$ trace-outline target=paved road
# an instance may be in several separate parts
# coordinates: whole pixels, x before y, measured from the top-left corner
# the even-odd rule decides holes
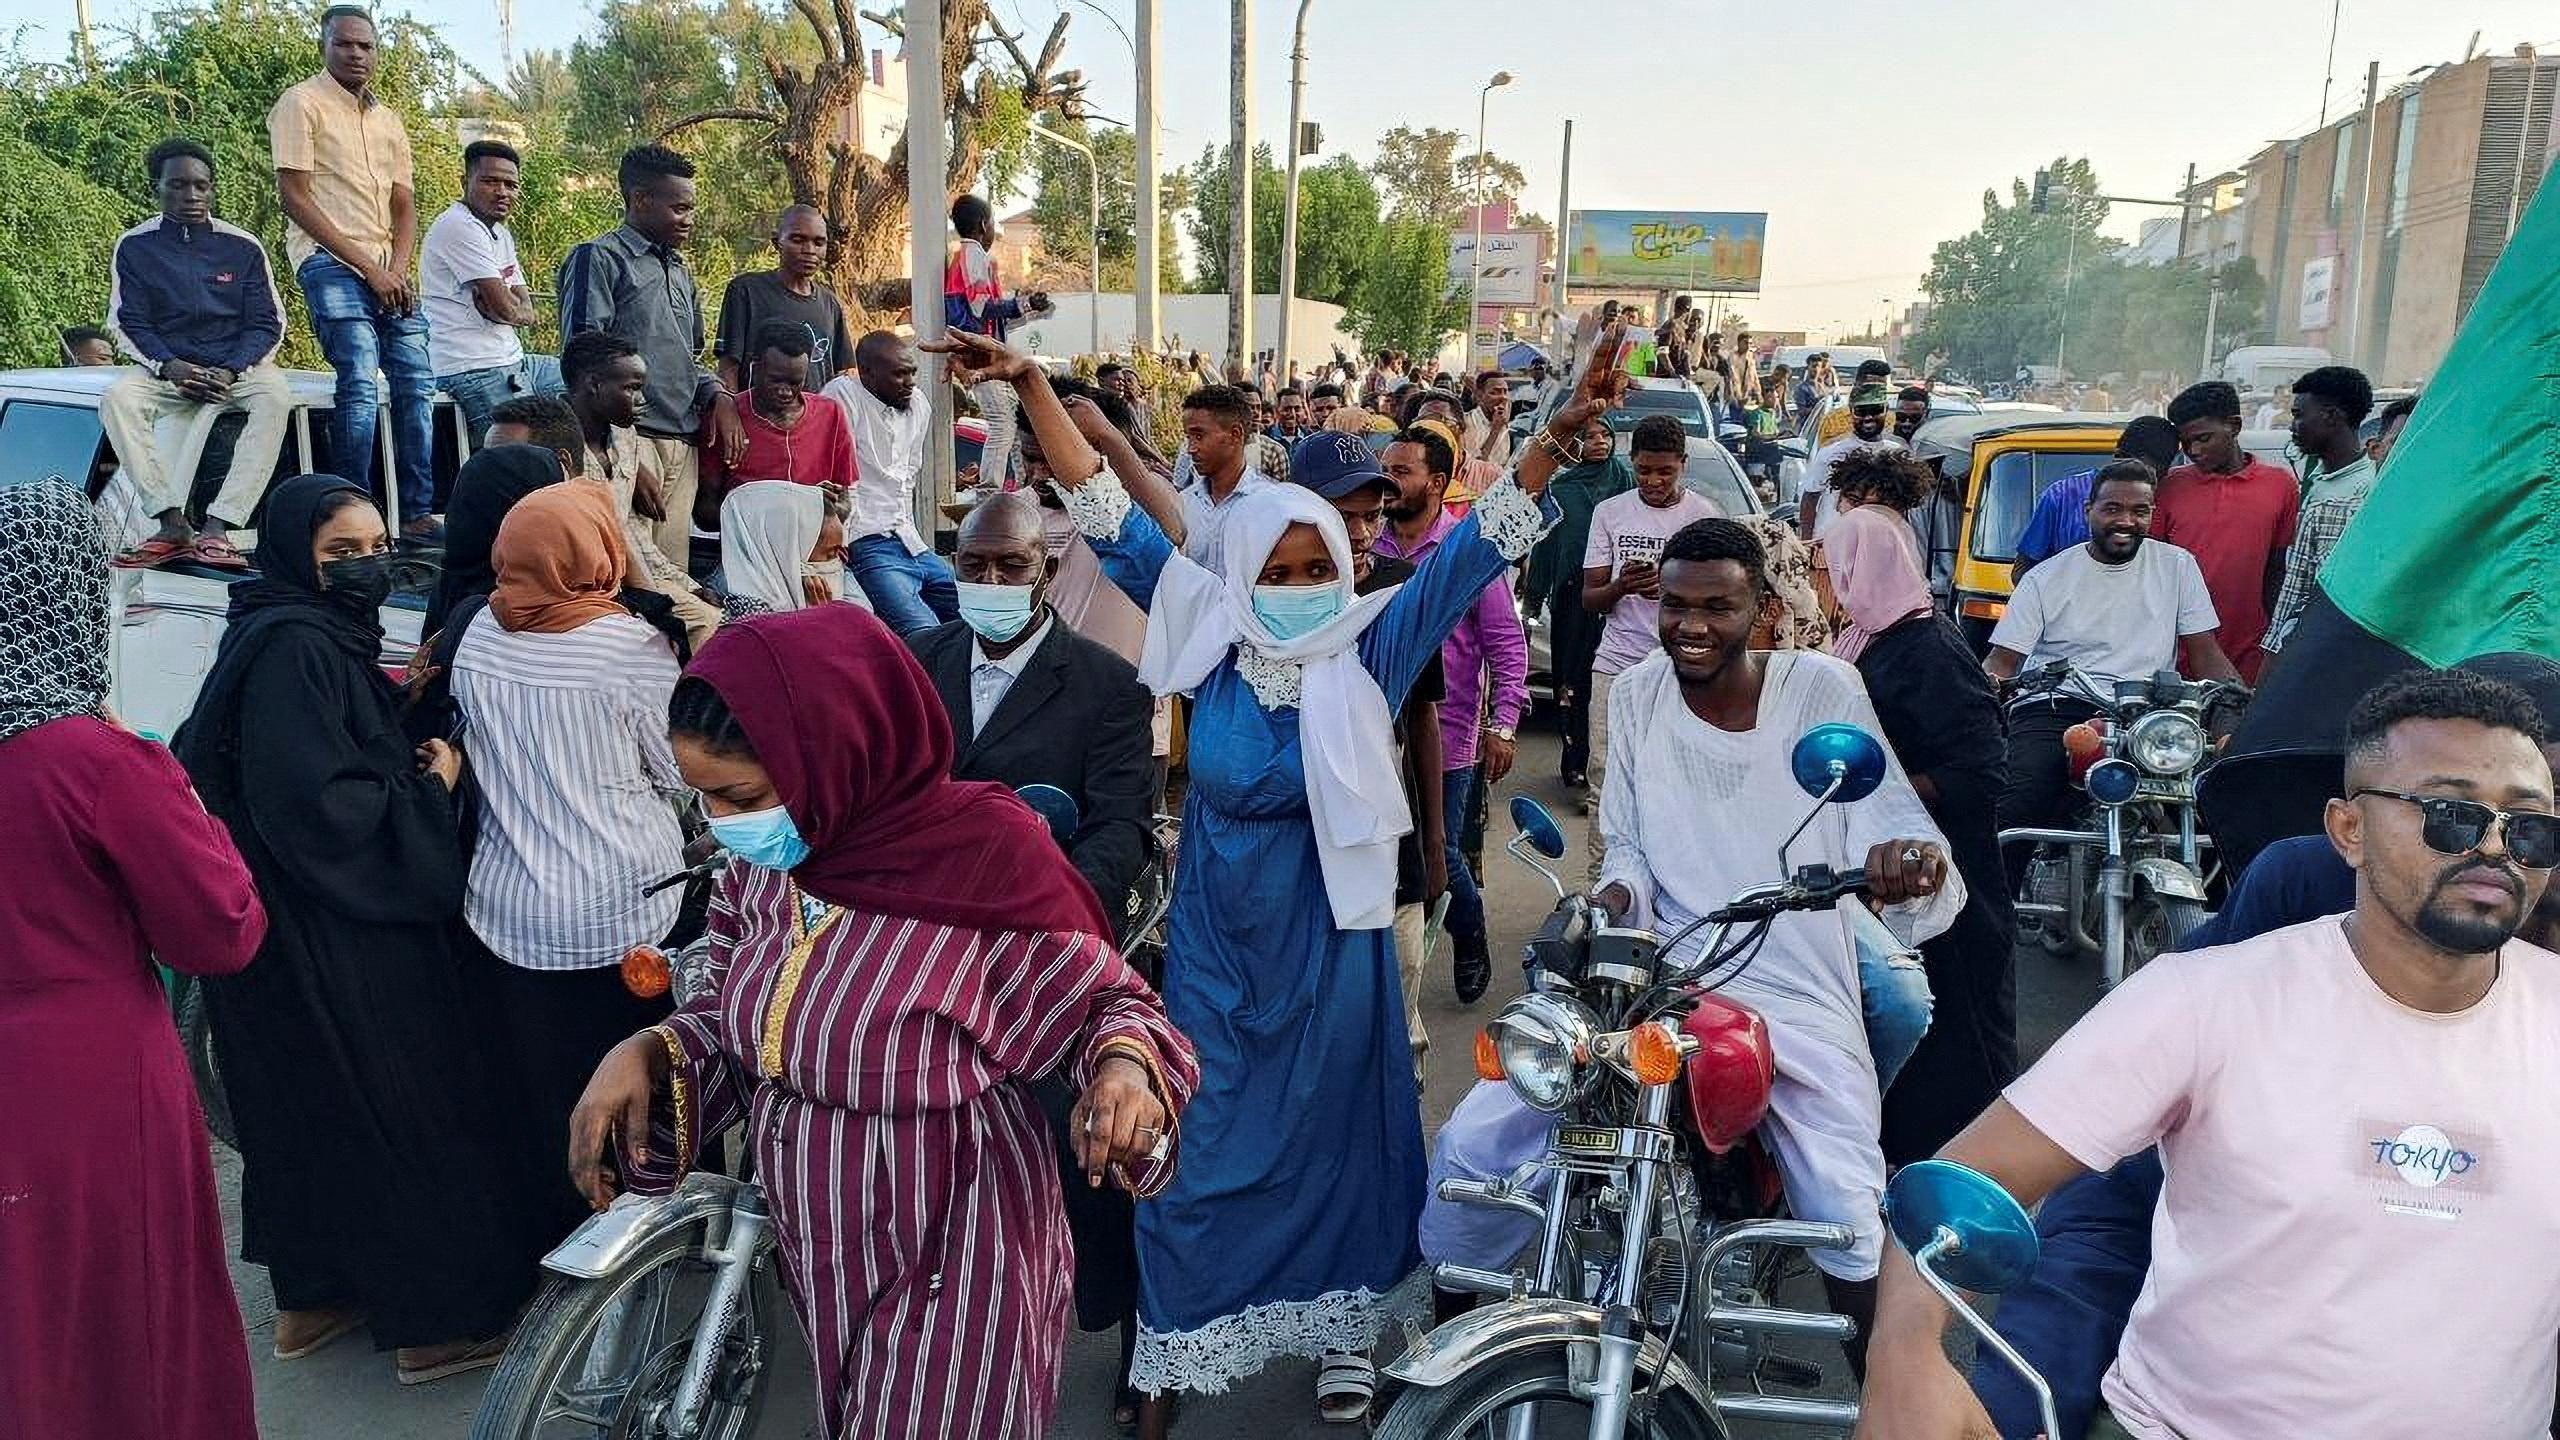
[[[357,1336],[298,1362],[270,1359],[274,1304],[263,1270],[234,1262],[234,1274],[250,1329],[260,1421],[267,1440],[449,1440],[466,1435],[486,1372],[416,1387],[397,1385],[389,1356],[372,1352]],[[1311,1364],[1284,1361],[1222,1396],[1196,1397],[1186,1407],[1175,1432],[1185,1440],[1334,1440],[1348,1432],[1314,1418]],[[1516,984],[1516,973],[1497,982],[1497,991],[1473,1008],[1458,1005],[1444,977],[1426,986],[1425,1006],[1434,1040],[1424,1098],[1426,1126],[1437,1127],[1472,1082],[1472,1032]],[[2021,1039],[2032,1056],[2096,998],[2093,966],[2056,964],[2030,949],[2019,956]],[[1071,1342],[1055,1435],[1060,1440],[1105,1440],[1116,1435],[1108,1416],[1116,1343],[1111,1337],[1076,1335]],[[1536,927],[1552,900],[1544,882],[1493,850],[1512,832],[1498,814],[1488,846],[1488,886],[1497,956]],[[806,1353],[785,1325],[786,1348],[756,1440],[826,1440],[816,1427]],[[1536,795],[1564,817],[1577,856],[1581,819],[1554,775],[1554,738],[1537,732],[1522,737],[1520,776],[1498,788],[1500,800],[1517,790]],[[236,1157],[216,1149],[227,1228],[236,1249],[238,1230]],[[1816,1433],[1793,1427],[1746,1427],[1736,1440],[1799,1436]],[[1832,1351],[1828,1393],[1846,1393],[1845,1372]],[[1797,1296],[1793,1303],[1819,1304],[1815,1297]]]

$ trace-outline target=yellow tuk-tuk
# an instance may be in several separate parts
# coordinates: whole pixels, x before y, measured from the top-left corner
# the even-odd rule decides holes
[[[1993,625],[2005,613],[2017,543],[2043,490],[2065,477],[2106,464],[2128,416],[2044,411],[1990,411],[1980,414],[1950,416],[1926,423],[1911,441],[1915,454],[1957,485],[1964,498],[1953,568],[1952,600],[1959,626],[1977,651],[1985,649]]]

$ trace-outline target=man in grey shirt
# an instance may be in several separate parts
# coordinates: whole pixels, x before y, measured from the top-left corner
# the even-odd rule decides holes
[[[664,515],[657,520],[656,543],[669,556],[685,556],[700,471],[695,441],[706,413],[712,420],[712,438],[732,464],[742,455],[745,442],[734,399],[699,362],[705,339],[705,320],[696,283],[679,250],[693,231],[696,202],[692,162],[667,148],[650,144],[626,151],[618,168],[625,223],[612,232],[574,247],[561,264],[558,283],[563,346],[578,333],[602,330],[635,344],[647,365],[648,382],[636,429],[664,498]]]

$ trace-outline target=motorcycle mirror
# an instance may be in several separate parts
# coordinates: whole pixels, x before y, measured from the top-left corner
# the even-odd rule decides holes
[[[1841,722],[1830,722],[1810,728],[1795,744],[1790,760],[1795,781],[1809,795],[1826,802],[1849,803],[1865,798],[1879,788],[1886,774],[1886,753],[1880,740],[1856,726]]]
[[[1926,1267],[1958,1289],[1995,1294],[2015,1286],[2035,1268],[2040,1248],[2034,1225],[2022,1206],[1998,1183],[1970,1167],[1946,1160],[1927,1160],[1903,1167],[1889,1183],[1883,1209],[1896,1240],[1916,1256],[1934,1248]]]
[[[1550,860],[1560,859],[1565,855],[1566,841],[1559,824],[1548,810],[1536,800],[1526,795],[1515,795],[1510,804],[1510,815],[1515,828],[1526,838],[1533,849]]]
[[[1034,784],[1021,787],[1015,792],[1020,799],[1044,820],[1055,840],[1063,846],[1071,839],[1081,827],[1081,812],[1077,802],[1061,788],[1045,784]]]

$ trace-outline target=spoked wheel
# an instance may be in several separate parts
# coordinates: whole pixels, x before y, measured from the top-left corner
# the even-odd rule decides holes
[[[714,1279],[714,1267],[700,1256],[706,1230],[695,1224],[658,1236],[617,1273],[594,1281],[551,1275],[518,1327],[486,1390],[471,1432],[472,1440],[657,1440],[666,1435],[669,1416]],[[715,1363],[700,1430],[701,1440],[742,1440],[753,1433],[774,1351],[769,1274],[760,1271]]]
[[[1376,1432],[1378,1440],[1583,1440],[1590,1434],[1590,1401],[1575,1393],[1569,1346],[1552,1343],[1500,1357],[1437,1389],[1410,1388],[1397,1397]],[[1625,1434],[1638,1440],[1730,1440],[1720,1420],[1679,1391],[1665,1390],[1653,1403],[1650,1415],[1631,1415]],[[1636,1385],[1640,1396],[1650,1388],[1653,1377],[1639,1365]]]

